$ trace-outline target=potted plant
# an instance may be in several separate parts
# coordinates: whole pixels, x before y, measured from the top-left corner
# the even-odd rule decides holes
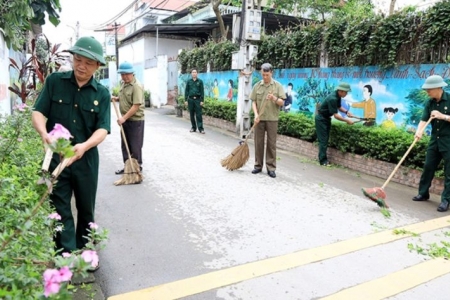
[[[149,90],[145,90],[144,93],[145,107],[150,107],[151,105],[151,92]]]
[[[177,117],[182,117],[183,115],[183,110],[185,110],[187,109],[185,105],[185,101],[184,96],[178,96],[177,98],[177,102],[175,106],[176,114]]]

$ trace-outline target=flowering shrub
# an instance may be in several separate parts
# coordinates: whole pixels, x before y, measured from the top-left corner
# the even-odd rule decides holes
[[[25,103],[15,107],[12,116],[0,116],[0,221],[0,299],[35,299],[48,297],[58,299],[71,299],[71,291],[73,287],[70,283],[73,276],[87,277],[87,271],[98,265],[98,257],[96,252],[102,245],[102,241],[106,240],[106,230],[100,230],[97,224],[90,224],[91,229],[88,236],[89,242],[86,249],[69,254],[59,255],[55,252],[53,238],[55,231],[63,229],[60,222],[61,217],[54,211],[48,199],[48,195],[55,180],[48,174],[40,174],[41,164],[44,153],[40,136],[36,133],[31,124],[31,111]],[[71,134],[61,126],[54,129],[51,135],[56,139],[49,148],[65,157],[69,157],[74,154],[70,143],[67,139]],[[36,184],[42,176],[46,176],[50,186]]]

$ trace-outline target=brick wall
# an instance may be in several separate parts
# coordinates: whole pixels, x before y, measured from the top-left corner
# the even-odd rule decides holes
[[[328,158],[331,163],[343,166],[361,173],[378,177],[387,180],[397,165],[349,153],[343,153],[336,149],[328,148]],[[277,148],[296,153],[311,159],[317,159],[318,153],[318,145],[298,139],[282,135],[278,135],[277,142]],[[400,166],[393,177],[390,182],[395,182],[412,187],[418,187],[421,173],[420,171]],[[234,123],[227,121],[206,116],[203,117],[204,124],[224,129],[231,132],[236,133],[236,127]],[[440,195],[442,192],[444,185],[443,179],[434,179],[429,192]],[[189,114],[183,110],[183,117],[189,120]]]

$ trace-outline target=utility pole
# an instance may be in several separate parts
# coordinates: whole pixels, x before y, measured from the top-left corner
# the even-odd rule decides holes
[[[116,21],[114,24],[115,36],[115,44],[116,60],[116,66],[118,70],[119,68],[119,61],[118,44],[118,29],[119,25]]]
[[[247,133],[250,129],[250,113],[252,104],[250,98],[252,87],[252,82],[253,62],[257,55],[258,47],[250,43],[250,41],[256,41],[260,40],[262,14],[261,10],[254,9],[253,0],[244,0],[242,7],[239,34],[239,38],[240,50],[232,54],[232,69],[240,70],[238,86],[237,114],[236,125],[240,138],[245,138]]]

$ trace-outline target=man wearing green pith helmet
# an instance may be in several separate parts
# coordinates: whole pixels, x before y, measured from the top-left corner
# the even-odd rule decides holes
[[[57,122],[68,129],[73,137],[71,141],[75,154],[70,160],[68,165],[61,173],[50,197],[52,203],[60,216],[63,227],[62,231],[57,233],[55,239],[56,249],[65,252],[69,252],[85,248],[87,240],[84,236],[88,236],[89,223],[94,222],[94,211],[98,179],[99,157],[97,147],[106,137],[110,130],[110,94],[107,88],[97,82],[93,76],[100,66],[105,64],[102,45],[92,37],[81,37],[69,51],[73,56],[73,71],[53,73],[47,77],[44,87],[35,104],[32,119],[33,125],[41,137],[44,144],[53,142],[48,134]],[[72,215],[71,204],[72,193],[74,197],[78,214],[76,229]],[[51,172],[60,162],[60,155],[54,154],[50,167]]]
[[[421,138],[428,119],[432,118],[431,124],[432,128],[430,140],[427,150],[423,172],[419,184],[418,195],[412,198],[413,201],[425,201],[430,198],[429,191],[434,174],[443,159],[444,165],[445,178],[444,189],[441,195],[441,202],[437,209],[440,213],[449,210],[450,196],[450,94],[442,89],[448,85],[440,75],[433,75],[428,77],[422,87],[427,93],[430,99],[425,104],[421,120],[416,131],[415,138],[419,139]]]
[[[344,82],[340,82],[335,91],[325,98],[321,104],[315,117],[315,124],[316,132],[319,144],[319,152],[318,156],[320,165],[325,166],[329,166],[327,155],[327,149],[331,127],[331,117],[333,117],[340,121],[345,122],[350,125],[353,125],[353,121],[347,118],[342,117],[338,112],[339,111],[346,113],[348,117],[354,117],[350,112],[345,110],[341,105],[341,99],[345,97],[351,90],[350,85]]]

